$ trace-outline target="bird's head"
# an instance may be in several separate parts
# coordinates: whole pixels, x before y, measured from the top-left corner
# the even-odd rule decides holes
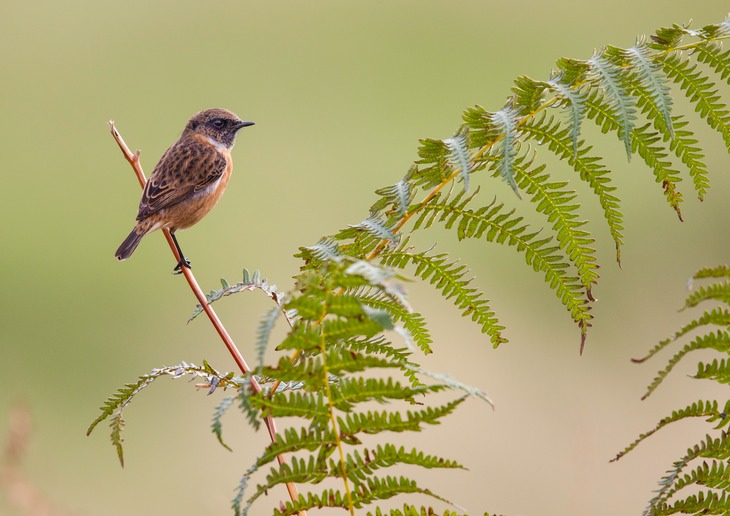
[[[205,136],[217,143],[229,148],[233,146],[237,132],[244,127],[254,125],[254,123],[242,120],[232,112],[225,109],[217,108],[202,111],[192,116],[188,122],[184,132],[189,132]]]

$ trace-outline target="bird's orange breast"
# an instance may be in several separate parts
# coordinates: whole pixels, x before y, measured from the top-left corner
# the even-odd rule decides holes
[[[169,222],[168,227],[173,230],[178,229],[185,229],[197,223],[209,212],[213,209],[222,196],[226,188],[230,178],[232,170],[232,159],[229,149],[218,150],[226,158],[226,167],[220,178],[213,183],[196,193],[184,201],[168,208],[165,217]]]

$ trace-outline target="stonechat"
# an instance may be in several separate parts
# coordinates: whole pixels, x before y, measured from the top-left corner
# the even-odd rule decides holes
[[[175,235],[176,230],[187,228],[197,223],[214,207],[221,197],[229,181],[232,170],[231,151],[238,131],[244,127],[251,126],[253,122],[244,121],[228,110],[216,108],[202,111],[192,116],[186,125],[179,140],[166,151],[154,169],[145,186],[140,204],[135,227],[115,253],[117,260],[124,260],[131,256],[145,234],[161,228],[169,228],[181,259],[173,271],[179,274],[184,266],[190,269],[190,262],[184,256]]]

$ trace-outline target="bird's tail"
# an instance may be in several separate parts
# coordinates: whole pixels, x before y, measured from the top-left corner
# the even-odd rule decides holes
[[[119,247],[115,254],[116,258],[121,261],[130,257],[138,246],[142,238],[146,233],[147,231],[140,230],[141,228],[136,227],[134,229]]]

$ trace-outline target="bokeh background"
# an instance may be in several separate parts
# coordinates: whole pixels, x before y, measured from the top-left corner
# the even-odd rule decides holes
[[[141,190],[109,134],[106,122],[113,118],[132,149],[139,148],[148,174],[192,113],[207,107],[227,107],[257,125],[243,132],[234,151],[235,173],[224,199],[207,219],[180,237],[204,289],[217,288],[221,276],[237,282],[245,265],[286,289],[297,270],[296,249],[366,217],[376,189],[397,182],[415,157],[418,137],[450,137],[464,108],[476,104],[499,110],[519,73],[545,79],[559,56],[586,58],[602,44],[631,45],[637,35],[693,19],[696,26],[724,19],[727,1],[634,0],[345,2],[159,1],[94,2],[78,1],[4,2],[0,17],[0,145],[2,152],[0,287],[0,361],[4,379],[0,399],[0,444],[7,440],[11,409],[19,404],[29,409],[33,428],[23,468],[35,489],[61,513],[85,516],[135,514],[228,514],[234,487],[266,441],[234,414],[226,416],[224,433],[235,452],[220,448],[208,428],[217,395],[207,397],[186,382],[161,379],[127,408],[126,467],[120,469],[104,424],[88,439],[84,433],[104,399],[118,387],[157,366],[206,360],[223,371],[234,367],[206,320],[185,324],[195,302],[183,279],[170,275],[173,258],[159,233],[145,239],[131,261],[117,263],[112,254],[132,226]],[[481,333],[427,287],[409,284],[413,304],[430,318],[436,352],[425,364],[487,391],[497,404],[495,412],[479,401],[468,401],[456,416],[414,438],[424,449],[462,461],[470,471],[427,474],[423,481],[476,515],[486,510],[516,515],[638,515],[673,459],[705,434],[703,425],[687,423],[663,432],[618,464],[607,460],[669,411],[701,397],[727,395],[686,377],[695,367],[686,363],[649,401],[638,400],[669,353],[642,367],[629,363],[693,315],[677,312],[686,294],[686,280],[699,267],[728,261],[729,162],[720,138],[695,118],[693,126],[705,143],[713,183],[706,202],[698,203],[686,178],[683,224],[666,205],[650,171],[637,159],[626,163],[621,142],[586,128],[613,169],[626,217],[626,243],[620,270],[595,201],[589,199],[583,212],[596,236],[602,275],[594,311],[596,318],[583,358],[578,356],[579,333],[553,294],[514,251],[477,242],[459,244],[437,229],[423,237],[468,262],[506,328],[510,342],[494,351]],[[245,355],[252,357],[257,319],[269,305],[261,294],[227,298],[216,307]],[[2,494],[0,514],[24,515]],[[511,195],[499,181],[482,182],[501,197]],[[270,500],[256,507],[253,514],[267,514]],[[568,169],[552,169],[569,179]]]

